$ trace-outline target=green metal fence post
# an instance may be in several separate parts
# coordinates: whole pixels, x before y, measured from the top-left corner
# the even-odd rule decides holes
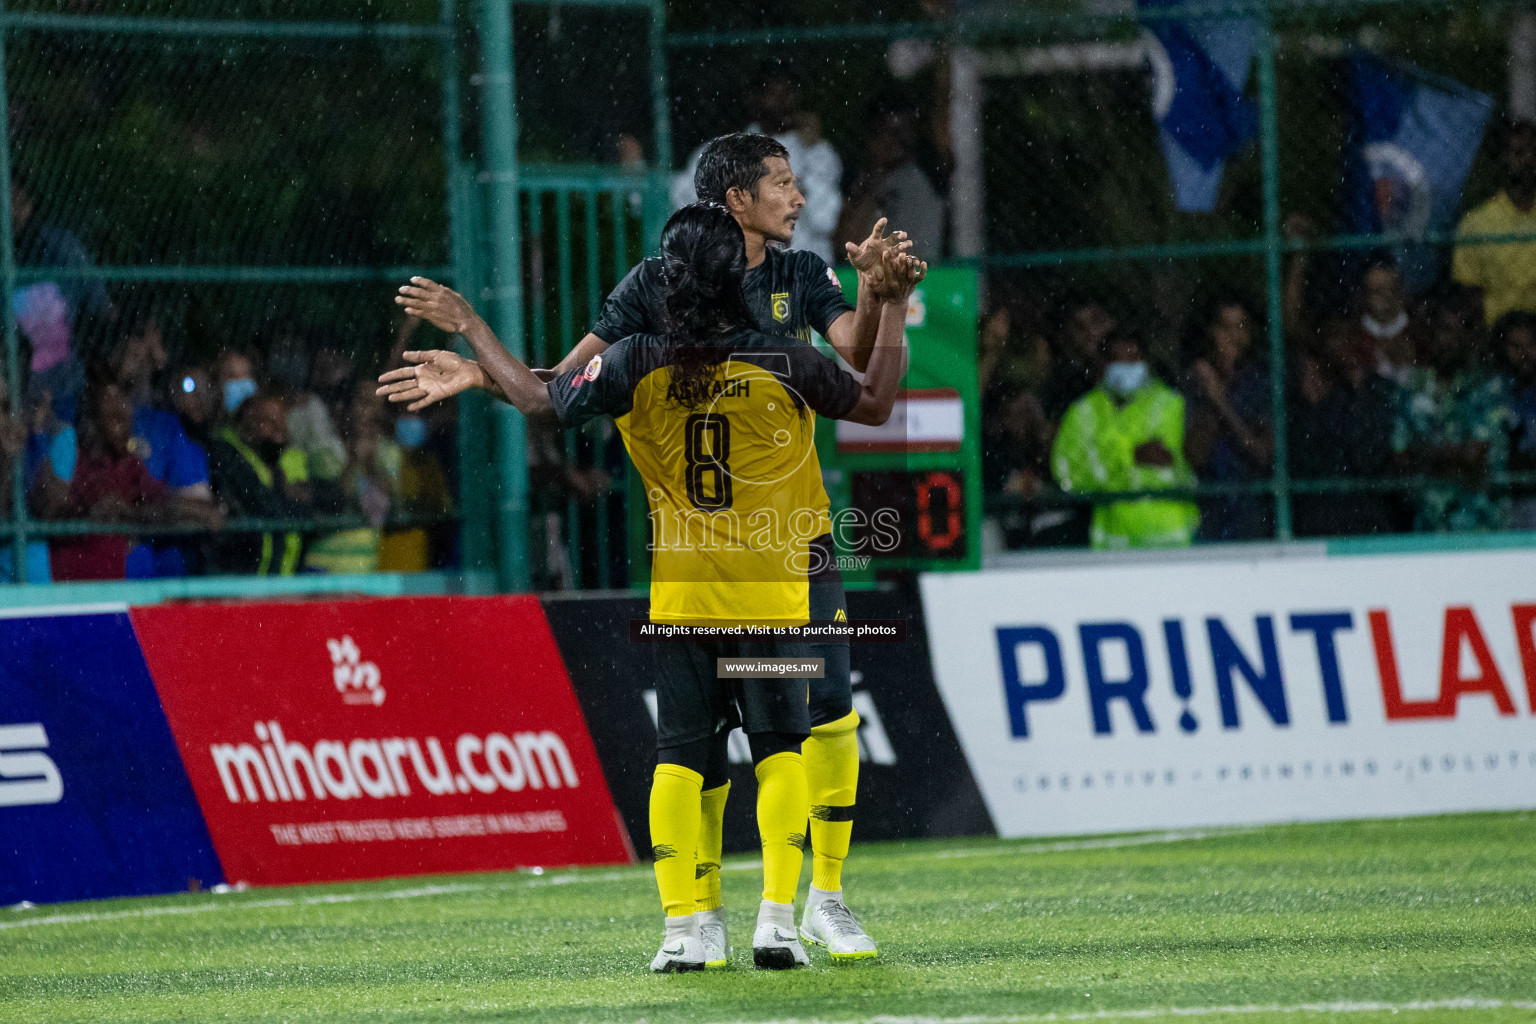
[[[16,284],[16,262],[12,218],[10,184],[12,179],[9,131],[0,132],[0,280],[0,301],[3,305],[6,378],[11,414],[19,418],[23,415],[20,381],[19,341],[12,300]],[[26,546],[25,455],[13,459],[10,483],[14,532],[12,538],[15,583],[27,584]],[[0,23],[0,125],[9,124],[9,108],[6,87],[6,26]],[[0,17],[4,16],[4,5],[0,1]]]
[[[651,76],[652,114],[654,123],[655,167],[664,174],[672,170],[672,152],[670,122],[670,103],[668,95],[667,52],[665,32],[665,0],[652,0],[650,7],[649,38]]]
[[[489,210],[492,263],[488,277],[493,330],[515,358],[526,359],[523,328],[517,140],[511,6],[506,0],[481,0],[478,23],[482,60],[482,138]],[[516,411],[498,402],[494,410],[500,504],[499,525],[499,584],[504,591],[522,591],[529,588],[529,495],[525,422]]]
[[[443,142],[448,199],[449,257],[454,287],[467,295],[475,295],[483,278],[478,272],[478,211],[473,173],[462,158],[461,106],[456,15],[457,0],[440,0],[443,119]],[[487,397],[477,392],[460,396],[457,405],[458,432],[460,537],[465,588],[471,593],[491,590],[495,566],[495,544],[491,528],[494,485],[490,472]]]
[[[1273,446],[1273,466],[1272,477],[1275,506],[1276,539],[1284,541],[1291,538],[1290,484],[1287,444],[1285,330],[1283,303],[1282,263],[1284,240],[1281,232],[1274,24],[1270,0],[1262,0],[1262,11],[1258,71],[1260,111],[1260,137],[1263,193],[1263,219],[1267,320],[1271,368],[1271,411]]]

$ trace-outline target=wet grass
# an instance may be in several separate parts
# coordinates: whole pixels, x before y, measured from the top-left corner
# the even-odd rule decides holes
[[[1536,814],[1503,814],[1268,828],[1204,835],[1062,842],[978,840],[857,846],[846,873],[848,899],[882,947],[881,959],[835,968],[813,951],[813,968],[788,974],[756,973],[739,945],[732,971],[655,977],[644,970],[660,938],[659,911],[648,867],[466,876],[66,905],[0,913],[0,1021],[453,1021],[648,1022],[994,1018],[1184,1020],[1195,1009],[1202,1021],[1254,1024],[1338,1016],[1362,1024],[1384,1021],[1536,1021]],[[736,860],[724,876],[734,940],[748,942],[759,881],[752,862]]]

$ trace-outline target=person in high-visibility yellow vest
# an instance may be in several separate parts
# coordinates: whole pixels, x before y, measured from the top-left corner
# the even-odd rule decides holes
[[[1196,480],[1184,456],[1185,398],[1151,375],[1138,337],[1122,329],[1106,340],[1107,367],[1099,385],[1073,403],[1064,415],[1052,449],[1052,470],[1062,489],[1081,493],[1190,488]],[[1187,546],[1193,538],[1200,518],[1193,502],[1144,498],[1095,504],[1090,533],[1093,548],[1113,549]]]

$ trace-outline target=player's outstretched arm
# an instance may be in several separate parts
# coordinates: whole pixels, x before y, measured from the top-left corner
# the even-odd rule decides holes
[[[904,231],[895,231],[886,235],[887,218],[880,218],[873,227],[869,236],[861,243],[845,242],[845,248],[850,261],[858,272],[858,289],[855,312],[840,317],[830,326],[828,340],[843,359],[860,372],[865,372],[878,331],[881,303],[879,296],[884,274],[882,255],[887,252],[905,253],[913,244]]]
[[[507,401],[526,415],[549,413],[552,407],[547,386],[525,365],[510,354],[464,297],[452,289],[422,277],[413,277],[409,284],[401,286],[395,300],[408,314],[421,317],[444,331],[461,334],[474,350],[481,371],[502,393]]]
[[[858,402],[843,418],[868,425],[881,425],[889,418],[903,370],[903,342],[908,302],[913,288],[926,276],[927,264],[901,252],[885,251],[881,257],[884,278],[879,290],[880,303],[877,335],[865,370]]]
[[[407,365],[381,374],[376,394],[393,403],[410,403],[407,410],[415,412],[474,388],[482,388],[500,400],[506,401],[506,397],[484,372],[479,363],[447,350],[405,351],[402,355]]]

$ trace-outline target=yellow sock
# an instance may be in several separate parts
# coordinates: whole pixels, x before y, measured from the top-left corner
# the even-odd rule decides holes
[[[809,802],[804,765],[801,754],[793,752],[782,752],[766,758],[756,765],[755,772],[758,785],[757,818],[762,843],[764,871],[764,900],[782,904],[793,904],[802,867]]]
[[[694,914],[693,891],[696,853],[700,827],[700,796],[703,780],[699,773],[682,766],[663,763],[656,766],[650,798],[649,818],[655,874],[665,914],[670,917]]]
[[[723,817],[731,783],[727,782],[721,786],[701,792],[701,817],[695,878],[695,907],[697,911],[707,911],[721,907],[720,863],[723,844]]]
[[[841,889],[841,870],[849,849],[860,762],[856,729],[861,719],[855,709],[842,718],[814,728],[802,748],[810,796],[810,837],[813,850],[813,887],[835,892]]]

